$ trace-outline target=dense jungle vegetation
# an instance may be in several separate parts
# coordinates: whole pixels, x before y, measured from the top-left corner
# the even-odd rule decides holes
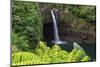
[[[96,23],[96,8],[95,6],[79,5],[74,5],[58,4],[42,3],[38,3],[19,1],[12,1],[12,29],[11,36],[12,44],[11,42],[12,48],[12,65],[24,65],[41,64],[57,63],[68,62],[75,62],[86,61],[90,61],[91,59],[91,57],[86,54],[84,50],[79,50],[75,48],[73,48],[73,50],[69,52],[61,49],[58,45],[54,44],[52,47],[48,47],[45,39],[43,35],[43,28],[44,24],[51,23],[52,21],[50,14],[50,9],[55,8],[59,10],[59,18],[60,18],[59,22],[60,26],[59,31],[60,29],[61,33],[65,33],[66,34],[62,34],[61,38],[65,40],[66,41],[79,42],[91,43],[95,43],[95,39]],[[70,37],[72,36],[74,36],[75,37]],[[49,29],[49,26],[48,27]],[[70,33],[70,36],[69,35]]]

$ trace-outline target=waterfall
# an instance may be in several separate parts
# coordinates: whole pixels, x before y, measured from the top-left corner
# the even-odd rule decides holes
[[[51,13],[53,21],[54,34],[54,40],[51,41],[51,43],[55,44],[59,44],[60,46],[61,47],[66,50],[68,50],[69,49],[70,51],[70,47],[72,50],[72,47],[80,50],[84,50],[83,49],[81,46],[74,42],[73,44],[68,44],[68,42],[62,41],[60,39],[59,33],[58,32],[57,19],[56,17],[57,15],[56,16],[54,11],[57,11],[54,9],[50,11],[52,12]],[[66,44],[67,44],[67,45],[66,46]]]
[[[55,16],[53,12],[53,10],[51,10],[51,13],[53,21],[54,33],[54,40],[56,41],[60,41],[59,37],[57,24]]]
[[[51,13],[53,21],[54,33],[54,40],[51,41],[52,43],[57,44],[66,44],[66,42],[61,41],[58,33],[58,30],[56,18],[54,12],[54,10],[51,10]]]

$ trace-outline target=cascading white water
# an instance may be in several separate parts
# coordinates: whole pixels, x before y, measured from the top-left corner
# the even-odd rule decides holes
[[[51,10],[51,13],[53,21],[54,33],[54,40],[52,40],[52,43],[59,44],[66,44],[66,42],[61,41],[58,33],[58,30],[56,18],[54,14],[54,10]]]
[[[60,41],[59,37],[57,24],[55,16],[53,10],[51,10],[51,13],[53,21],[54,33],[54,40],[59,41]]]

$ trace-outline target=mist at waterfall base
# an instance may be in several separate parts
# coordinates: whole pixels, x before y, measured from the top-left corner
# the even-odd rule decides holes
[[[60,30],[59,32],[59,20],[58,16],[60,15],[57,14],[57,10],[55,9],[51,10],[50,9],[51,18],[52,22],[45,24],[44,23],[43,29],[43,33],[45,40],[48,44],[47,46],[51,47],[55,44],[59,45],[62,49],[70,52],[74,47],[73,46],[73,42],[69,41],[63,41],[60,37],[62,36],[60,35],[59,34]],[[91,45],[92,44],[86,44],[86,42],[84,46],[84,43],[81,43],[77,46],[80,46],[80,48],[83,48],[86,53],[86,54],[90,56],[92,60],[90,61],[95,61],[96,57],[95,49],[96,51],[95,47],[96,48],[95,44]],[[92,51],[94,52],[91,52]]]

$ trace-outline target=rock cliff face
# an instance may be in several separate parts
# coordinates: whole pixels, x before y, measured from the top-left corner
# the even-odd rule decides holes
[[[59,32],[61,40],[72,42],[85,43],[90,43],[88,44],[95,43],[95,38],[96,40],[95,35],[96,37],[95,33],[96,35],[95,30],[96,32],[95,28],[95,24],[91,24],[91,22],[86,21],[86,20],[76,16],[71,13],[70,10],[66,9],[68,8],[68,5],[64,6],[66,5],[60,6],[62,5],[58,6],[57,4],[40,4],[40,10],[41,14],[43,17],[43,21],[44,33],[43,31],[44,35],[44,39],[47,41],[51,41],[53,38],[53,26],[52,22],[53,23],[50,11],[52,9],[58,9],[58,16],[59,20],[57,21],[58,23]]]

